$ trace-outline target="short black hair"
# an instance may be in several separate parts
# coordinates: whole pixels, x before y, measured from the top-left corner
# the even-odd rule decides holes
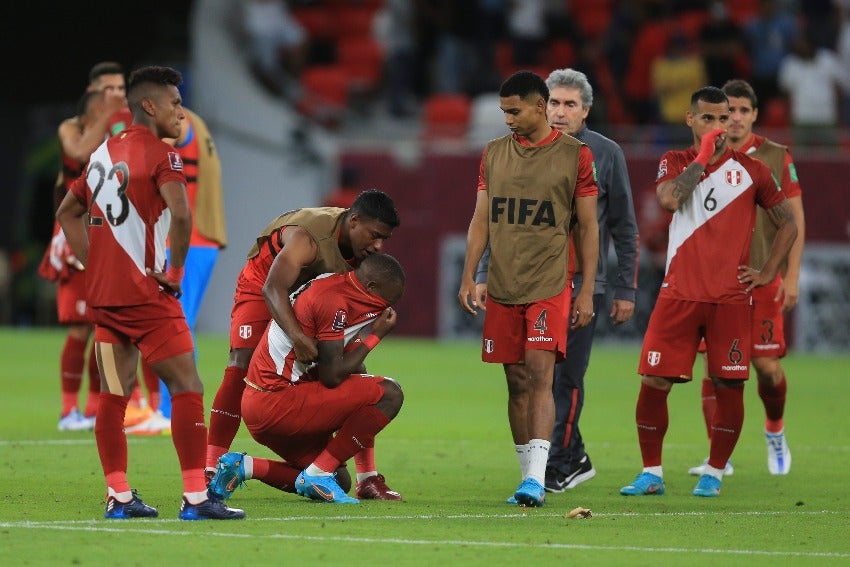
[[[703,101],[712,104],[728,103],[728,97],[720,88],[712,86],[706,86],[699,89],[692,94],[691,101],[691,107],[696,107],[698,101]]]
[[[359,194],[352,204],[349,210],[352,213],[356,213],[366,218],[377,220],[393,228],[399,227],[400,223],[399,215],[391,198],[385,192],[375,189],[368,189]]]
[[[540,95],[547,103],[549,98],[549,90],[543,78],[533,72],[525,70],[515,72],[502,83],[499,92],[499,96],[505,98],[516,95],[523,99],[532,94]]]
[[[127,96],[130,108],[135,113],[137,108],[141,106],[142,99],[150,95],[149,91],[143,87],[146,85],[172,86],[179,87],[182,82],[182,76],[180,72],[170,67],[156,66],[147,66],[136,69],[131,73],[128,81]]]
[[[752,86],[746,81],[742,79],[730,79],[722,87],[723,92],[729,97],[744,98],[748,98],[753,108],[758,108],[758,102],[756,94]]]
[[[90,69],[88,77],[89,81],[89,84],[92,84],[103,75],[110,75],[119,74],[124,75],[124,68],[120,63],[113,61],[104,61],[96,64]]]
[[[391,284],[397,284],[403,287],[406,282],[406,275],[401,265],[396,258],[388,254],[378,253],[367,255],[359,265],[358,270],[361,274],[367,274],[370,279]]]

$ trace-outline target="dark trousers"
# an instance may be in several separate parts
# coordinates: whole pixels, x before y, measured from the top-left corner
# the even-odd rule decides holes
[[[588,366],[597,319],[607,315],[601,311],[604,301],[604,294],[593,294],[593,309],[596,314],[585,328],[569,330],[565,360],[555,365],[553,387],[556,412],[547,467],[558,470],[563,474],[568,474],[574,464],[578,463],[585,454],[585,449],[579,426],[579,421],[584,401],[584,377]]]

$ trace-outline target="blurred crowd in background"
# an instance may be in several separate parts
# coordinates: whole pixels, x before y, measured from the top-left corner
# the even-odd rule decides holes
[[[808,151],[850,156],[850,0],[217,0],[232,11],[226,23],[260,90],[324,136],[336,133],[365,138],[382,136],[378,122],[399,123],[402,135],[417,137],[433,129],[441,140],[452,137],[469,142],[475,119],[476,101],[486,103],[493,117],[484,137],[504,134],[496,93],[502,80],[518,69],[531,69],[545,78],[552,69],[571,67],[585,72],[594,88],[594,103],[587,123],[628,148],[690,144],[684,116],[691,92],[706,84],[721,85],[729,78],[745,78],[755,87],[760,107],[758,130],[781,143],[790,144],[797,158]],[[22,17],[7,20],[21,22],[19,34],[55,42],[55,53],[70,53],[73,60],[49,73],[22,58],[12,58],[12,72],[25,88],[9,90],[2,117],[8,127],[1,159],[7,180],[1,185],[8,205],[0,220],[0,324],[51,324],[54,306],[33,273],[52,229],[50,194],[59,167],[56,126],[74,111],[74,102],[85,87],[85,71],[98,60],[119,59],[128,71],[141,64],[165,64],[184,70],[186,104],[192,106],[191,11],[203,2],[182,0],[140,16],[129,6],[102,3],[103,26],[122,28],[122,42],[107,41],[105,34],[84,34],[68,44],[61,36],[91,22],[84,12],[65,5],[54,6],[56,21]],[[344,168],[333,176],[355,193],[358,171]],[[39,23],[38,31],[26,32],[27,22]]]

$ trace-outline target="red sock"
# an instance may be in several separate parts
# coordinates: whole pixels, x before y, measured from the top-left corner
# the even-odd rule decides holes
[[[758,384],[758,392],[764,406],[766,416],[765,427],[767,432],[774,433],[781,432],[784,426],[783,421],[787,390],[787,382],[783,373],[781,380],[777,385],[764,385],[760,380]]]
[[[124,415],[128,401],[126,397],[112,394],[108,392],[101,392],[99,396],[98,412],[94,430],[99,455],[107,485],[117,492],[125,492],[131,489],[126,477],[128,457],[126,436],[123,430]]]
[[[216,394],[211,407],[209,432],[207,442],[206,467],[215,467],[219,457],[228,451],[238,431],[241,421],[241,400],[245,385],[243,380],[247,374],[247,370],[236,366],[228,366],[225,371],[223,380]]]
[[[143,361],[142,364],[142,372],[145,385],[148,392],[149,406],[155,410],[159,408],[161,396],[160,391],[160,381],[159,377],[149,365]]]
[[[207,430],[204,419],[203,397],[201,393],[193,392],[185,392],[172,396],[172,436],[182,473],[185,492],[202,492],[206,490],[206,481],[203,470],[205,446],[207,435]]]
[[[669,423],[667,400],[669,392],[651,387],[642,383],[636,407],[636,420],[640,447],[644,467],[661,466],[663,442]]]
[[[706,429],[709,440],[711,439],[711,427],[717,404],[716,392],[711,378],[705,377],[702,381],[701,391],[703,416],[704,418]]]
[[[316,465],[327,471],[334,471],[342,463],[346,462],[365,447],[373,447],[375,437],[391,420],[375,406],[366,406],[348,417],[337,432],[326,448],[326,452],[333,456],[338,462],[333,468],[327,469],[317,460]]]
[[[253,473],[252,478],[260,481],[274,488],[291,493],[295,493],[295,483],[296,477],[302,471],[285,462],[258,458],[253,458]]]
[[[97,411],[100,389],[100,376],[95,351],[95,341],[92,342],[88,358],[88,364],[89,386],[85,408],[84,415],[88,417],[96,415]]]
[[[78,406],[78,393],[80,389],[85,361],[85,352],[88,343],[68,334],[62,351],[60,361],[62,404],[62,416],[66,415],[74,408]]]
[[[744,419],[743,385],[739,387],[725,387],[717,388],[717,409],[715,413],[710,445],[709,464],[713,467],[723,470],[733,452],[739,438]]]
[[[378,470],[376,468],[374,452],[374,446],[370,447],[365,447],[358,452],[354,456],[355,465],[357,473],[364,473]]]

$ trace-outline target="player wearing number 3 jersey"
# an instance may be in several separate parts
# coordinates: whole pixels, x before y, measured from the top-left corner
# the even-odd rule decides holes
[[[694,146],[688,150],[666,152],[660,162],[656,189],[660,204],[674,215],[669,230],[666,273],[644,339],[638,372],[643,376],[635,413],[644,470],[633,483],[620,489],[623,495],[664,494],[661,454],[668,422],[667,397],[674,383],[690,381],[700,338],[706,338],[708,371],[718,393],[708,462],[693,494],[699,496],[718,496],[725,465],[737,442],[743,421],[743,384],[749,376],[752,304],[751,291],[772,281],[795,239],[797,230],[788,200],[764,164],[727,146],[726,127],[731,113],[727,96],[717,87],[704,87],[693,94],[686,118],[694,137]],[[758,204],[766,210],[777,231],[769,254],[760,271],[750,268],[750,246]]]

